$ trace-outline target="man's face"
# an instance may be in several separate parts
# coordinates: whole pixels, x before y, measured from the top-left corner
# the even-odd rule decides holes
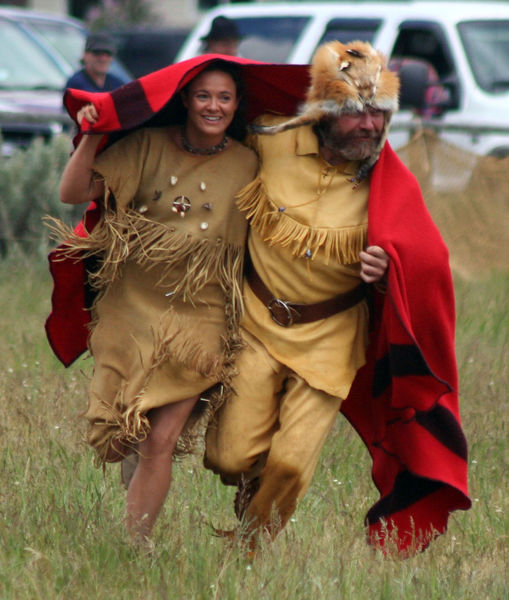
[[[235,39],[224,39],[220,40],[210,40],[207,44],[207,52],[235,56],[237,55],[239,41]]]
[[[86,51],[83,57],[84,65],[87,71],[94,75],[105,75],[110,67],[113,57],[112,52],[101,50],[94,50],[92,51]]]
[[[371,156],[379,146],[385,123],[385,112],[370,108],[362,112],[342,114],[338,117],[330,117],[324,120],[320,124],[321,140],[322,144],[341,156],[345,160],[363,160]]]

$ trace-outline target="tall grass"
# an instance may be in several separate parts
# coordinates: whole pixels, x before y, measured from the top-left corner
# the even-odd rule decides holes
[[[464,427],[470,447],[472,511],[454,513],[447,534],[437,539],[425,553],[404,561],[383,558],[364,543],[363,515],[378,496],[369,476],[370,463],[361,441],[341,417],[326,445],[313,484],[285,531],[273,545],[265,544],[253,563],[246,561],[241,550],[213,536],[211,524],[225,528],[234,524],[232,507],[233,493],[202,467],[198,456],[178,463],[174,470],[174,485],[155,530],[155,549],[150,555],[136,551],[126,542],[123,527],[125,493],[120,483],[118,464],[108,467],[105,473],[94,467],[92,454],[83,441],[84,423],[80,415],[85,408],[91,362],[83,358],[66,371],[52,355],[44,337],[43,323],[49,309],[50,281],[42,260],[13,257],[0,262],[1,293],[0,298],[0,347],[4,371],[0,383],[0,599],[34,599],[295,599],[501,599],[509,597],[507,570],[508,537],[507,450],[509,368],[507,364],[509,274],[499,274],[475,282],[457,281],[458,327],[457,339]]]

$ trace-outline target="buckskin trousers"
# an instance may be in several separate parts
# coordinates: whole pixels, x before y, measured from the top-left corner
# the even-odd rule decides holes
[[[256,338],[244,331],[246,346],[239,356],[238,373],[232,384],[237,393],[218,410],[216,423],[209,427],[206,438],[205,466],[221,476],[225,483],[234,484],[259,478],[259,487],[247,507],[244,518],[249,529],[266,527],[275,534],[285,525],[309,486],[323,445],[337,417],[342,400],[310,386],[293,371],[273,358]]]

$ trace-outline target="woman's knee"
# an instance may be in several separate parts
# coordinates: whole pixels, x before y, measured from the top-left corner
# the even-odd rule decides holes
[[[139,442],[137,447],[138,451],[141,456],[152,457],[163,454],[172,454],[176,445],[178,437],[173,430],[165,430],[160,427],[156,426],[152,427],[148,435],[143,441]]]
[[[189,399],[176,404],[169,404],[152,410],[148,414],[150,425],[150,431],[146,439],[138,445],[140,453],[152,456],[171,453],[174,451],[178,439],[184,427],[188,417],[195,403],[195,399]]]

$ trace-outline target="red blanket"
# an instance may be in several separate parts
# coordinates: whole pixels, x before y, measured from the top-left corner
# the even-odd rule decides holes
[[[467,447],[461,428],[458,406],[458,386],[454,347],[455,312],[452,280],[448,263],[448,251],[425,206],[416,180],[387,144],[372,172],[369,205],[369,244],[382,246],[390,256],[387,296],[375,298],[376,317],[369,348],[367,364],[359,371],[351,391],[340,409],[360,434],[373,459],[372,475],[381,497],[367,514],[370,541],[389,549],[391,540],[400,551],[424,549],[435,534],[445,532],[450,511],[470,508],[467,480]]]
[[[450,511],[468,508],[466,446],[459,422],[454,341],[454,301],[447,251],[425,207],[416,181],[387,145],[373,171],[369,209],[369,243],[382,246],[392,256],[387,297],[377,297],[378,309],[366,366],[360,370],[350,394],[341,410],[361,435],[373,459],[373,479],[382,497],[367,514],[371,542],[387,546],[387,540],[393,537],[397,549],[424,548],[435,533],[444,532]],[[92,100],[100,107],[101,118],[94,130],[113,134],[138,127],[171,122],[171,97],[215,56],[207,55],[171,66],[132,82],[113,92],[93,94],[75,90],[66,92],[65,103],[73,118],[82,105]],[[46,323],[47,336],[56,355],[67,367],[87,349],[89,307],[94,296],[86,285],[86,265],[83,261],[60,260],[56,250],[48,257],[55,284],[52,299],[53,309]],[[242,66],[247,92],[249,120],[269,110],[283,114],[293,114],[304,97],[308,84],[307,66],[265,64],[238,58],[228,58]],[[92,203],[77,230],[83,236],[99,219],[99,209]]]

